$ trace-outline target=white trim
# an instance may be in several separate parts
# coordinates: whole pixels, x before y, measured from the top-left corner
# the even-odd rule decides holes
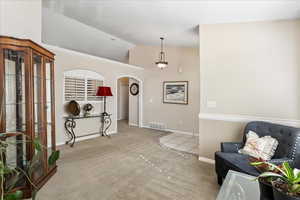
[[[164,132],[169,132],[165,129],[161,129],[155,128],[145,125],[143,125],[142,128],[150,129]]]
[[[293,126],[300,127],[300,120],[290,119],[286,119],[267,117],[256,116],[242,115],[233,115],[227,114],[209,113],[200,113],[199,115],[199,119],[212,120],[222,121],[237,122],[243,122],[247,123],[251,121],[263,121],[280,124],[291,126]]]
[[[139,125],[135,123],[128,123],[129,126],[134,126],[139,127]]]
[[[195,133],[183,131],[171,129],[165,129],[166,131],[175,133],[188,135],[197,136],[199,135],[199,133]]]
[[[114,64],[119,64],[124,66],[125,67],[131,68],[139,70],[144,70],[144,68],[137,66],[131,65],[116,61],[105,58],[94,56],[89,54],[83,53],[76,51],[63,48],[56,46],[50,45],[43,43],[42,42],[42,46],[46,47],[44,48],[49,48],[51,51],[51,49],[60,51],[64,51],[64,52],[76,54],[80,56],[83,56],[98,60],[103,61],[105,61]]]
[[[120,74],[117,78],[116,76],[115,83],[116,83],[115,92],[116,95],[114,95],[115,99],[115,112],[117,116],[118,114],[118,80],[121,78],[131,78],[136,79],[139,83],[139,118],[138,127],[143,127],[143,81],[139,78],[133,75],[125,74],[121,75]],[[118,127],[118,123],[116,123],[116,127]]]
[[[215,160],[204,157],[199,156],[198,159],[199,161],[211,164],[215,164]]]
[[[56,143],[56,147],[66,145],[66,143],[64,142],[58,142],[60,143]]]
[[[76,138],[76,140],[75,144],[78,142],[86,140],[95,138],[100,137],[100,134],[94,134],[96,135],[91,135],[85,136],[78,138]],[[56,143],[56,146],[59,146],[66,145],[66,141],[64,142],[62,142]],[[111,131],[106,134],[108,135],[117,134],[117,131]]]
[[[197,136],[198,138],[199,134],[200,133],[193,133],[179,130],[169,129],[163,129],[153,128],[149,126],[143,125],[142,128],[145,128],[155,130],[167,132],[182,134],[187,135]]]

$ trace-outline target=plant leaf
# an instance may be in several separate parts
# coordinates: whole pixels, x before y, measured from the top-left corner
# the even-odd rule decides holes
[[[265,164],[265,162],[251,162],[250,165],[254,166],[258,166],[264,164]]]
[[[293,171],[288,162],[283,162],[282,167],[283,165],[283,168],[286,173],[286,175],[290,182],[292,182],[294,178],[294,174]]]
[[[34,155],[32,159],[29,163],[28,170],[28,175],[31,176],[36,167],[39,166],[40,162],[40,157],[41,153],[40,155],[41,152],[36,152],[38,153]]]
[[[36,200],[37,195],[37,191],[35,189],[32,193],[32,200]]]
[[[293,184],[299,183],[300,181],[300,176],[299,176],[293,180]]]
[[[276,169],[282,173],[283,175],[287,177],[287,176],[286,172],[276,165],[272,163],[266,162],[264,163],[267,164],[275,169]]]
[[[300,170],[296,168],[295,167],[293,171],[294,177],[300,177]]]
[[[13,193],[8,194],[4,196],[4,200],[21,200],[23,196],[23,192],[19,190],[18,190]]]
[[[290,192],[297,193],[300,191],[300,184],[293,184],[290,189],[292,191]]]
[[[268,177],[277,177],[283,179],[285,179],[285,177],[279,174],[271,172],[266,172],[264,173],[263,173],[258,176],[259,178]]]
[[[20,173],[19,172],[17,173],[11,178],[9,183],[8,190],[10,190],[15,187],[16,184],[19,179],[19,177]]]
[[[50,165],[54,165],[57,160],[58,160],[60,155],[60,151],[56,151],[52,152],[52,153],[49,158],[48,160],[48,164]]]
[[[35,138],[33,141],[34,148],[39,152],[42,151],[42,146],[40,142],[39,138]]]

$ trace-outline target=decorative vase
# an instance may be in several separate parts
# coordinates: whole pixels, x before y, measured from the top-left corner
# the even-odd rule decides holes
[[[274,187],[273,186],[273,190],[274,200],[300,200],[300,197],[290,196],[285,193],[284,193],[280,191]]]
[[[260,197],[260,200],[272,200],[274,199],[273,194],[273,188],[271,184],[269,183],[267,183],[263,181],[262,182],[259,178]]]

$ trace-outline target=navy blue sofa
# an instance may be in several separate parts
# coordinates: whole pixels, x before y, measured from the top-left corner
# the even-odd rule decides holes
[[[276,164],[280,164],[285,161],[290,163],[294,167],[300,168],[300,129],[298,128],[275,124],[267,122],[255,121],[247,124],[244,130],[243,138],[243,142],[227,142],[221,143],[221,151],[215,152],[215,169],[217,174],[218,182],[221,185],[225,177],[229,170],[233,170],[255,176],[259,174],[254,167],[249,164],[249,156],[238,153],[238,150],[244,146],[246,139],[246,135],[250,130],[255,132],[261,137],[269,135],[272,137],[277,139],[279,143],[274,156],[270,162]]]

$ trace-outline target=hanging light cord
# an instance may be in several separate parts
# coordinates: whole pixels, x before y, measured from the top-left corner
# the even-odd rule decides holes
[[[164,38],[163,37],[159,38],[161,39],[161,48],[160,57],[160,61],[164,61],[164,57],[163,46],[163,42]]]

